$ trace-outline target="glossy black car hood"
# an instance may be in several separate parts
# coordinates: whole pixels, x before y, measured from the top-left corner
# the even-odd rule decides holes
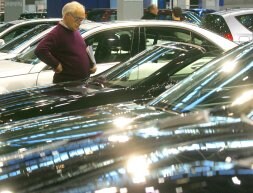
[[[109,130],[115,130],[136,125],[172,115],[174,114],[161,111],[157,111],[144,106],[133,103],[127,103],[121,104],[117,103],[80,110],[37,117],[32,118],[1,125],[0,130],[1,144],[4,144],[0,150],[0,154],[8,152],[16,151],[20,148],[27,148],[32,147],[49,142],[59,141],[63,139],[72,139],[81,138],[87,136],[87,131],[91,131],[96,134]],[[85,135],[81,135],[84,131]]]
[[[0,118],[0,123],[6,123],[18,120],[35,117],[36,116],[51,114],[74,110],[83,109],[89,107],[112,103],[135,100],[144,101],[149,100],[154,97],[151,95],[142,95],[147,91],[147,87],[125,88],[112,88],[96,86],[83,83],[79,82],[78,84],[77,81],[75,86],[73,83],[65,84],[64,86],[58,85],[48,87],[44,90],[43,88],[39,89],[24,90],[22,91],[13,93],[10,97],[2,97],[1,101]],[[164,85],[157,85],[158,90],[164,90]]]
[[[65,114],[52,117],[43,117],[28,121],[23,121],[5,128],[1,128],[1,163],[0,190],[15,192],[120,192],[153,192],[159,190],[159,192],[251,192],[253,187],[251,183],[253,175],[252,167],[253,139],[252,125],[244,123],[239,117],[231,117],[226,113],[222,116],[211,116],[209,122],[184,126],[180,127],[159,129],[156,118],[168,117],[168,113],[152,110],[132,103],[127,105],[110,105],[94,108],[77,113]]]

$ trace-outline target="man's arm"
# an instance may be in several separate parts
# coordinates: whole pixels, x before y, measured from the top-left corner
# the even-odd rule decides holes
[[[42,61],[53,68],[56,73],[60,73],[62,71],[62,67],[58,59],[53,56],[51,52],[54,48],[55,49],[57,43],[56,39],[52,33],[50,33],[42,39],[39,43],[35,50],[35,55]]]

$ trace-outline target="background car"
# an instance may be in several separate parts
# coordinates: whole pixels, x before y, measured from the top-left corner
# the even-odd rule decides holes
[[[86,18],[91,21],[100,22],[113,21],[117,20],[117,10],[115,9],[108,9],[110,8],[106,9],[107,8],[103,9],[102,8],[100,9],[91,9],[86,10],[86,14],[87,14]]]
[[[51,25],[45,24],[41,24],[29,30],[23,34],[20,35],[10,41],[1,47],[0,48],[0,61],[6,59],[10,59],[15,57],[23,52],[31,46],[38,43],[48,32],[52,30],[53,27]],[[1,62],[0,65],[1,67]]]
[[[16,20],[8,22],[6,22],[2,25],[0,27],[0,45],[2,45],[8,42],[18,36],[37,26],[38,25],[43,24],[56,25],[60,20],[60,18],[52,18],[48,19],[42,19],[24,20]]]
[[[195,8],[193,9],[187,9],[187,10],[195,13],[199,15],[200,18],[202,18],[206,16],[206,14],[213,13],[217,11],[213,9],[207,9],[199,8]]]
[[[200,45],[208,52],[212,52],[217,50],[221,53],[238,45],[224,38],[213,33],[190,24],[178,22],[166,21],[134,21],[132,22],[110,22],[106,23],[88,22],[81,25],[80,32],[87,44],[92,46],[98,68],[98,73],[111,67],[116,64],[127,60],[143,50],[152,46],[157,43],[162,43],[168,41],[190,42],[194,44]],[[0,62],[5,71],[2,71],[2,79],[3,81],[0,85],[0,92],[6,92],[35,85],[43,85],[51,83],[52,79],[47,77],[51,77],[53,72],[43,63],[38,63],[40,62],[35,56],[31,56],[31,61],[35,61],[35,63],[26,64],[23,72],[17,64],[16,69],[14,64],[10,66],[10,62]],[[32,47],[40,41],[50,30],[44,31],[31,41],[26,36],[22,36],[21,42],[29,40],[29,42],[20,46],[18,40],[10,45],[24,52],[23,45],[26,45],[26,49]],[[10,58],[14,55],[8,54],[4,54],[6,58]],[[9,49],[6,44],[0,51],[5,49]],[[27,68],[30,69],[35,69],[28,72]],[[22,79],[18,79],[18,77],[22,77]],[[19,64],[23,66],[24,64]]]
[[[200,25],[201,23],[201,19],[199,15],[193,12],[187,10],[183,10],[182,13],[182,15],[185,23],[186,22],[193,23],[193,24]],[[169,9],[159,9],[158,14],[158,19],[161,20],[172,20],[172,11]]]
[[[251,41],[253,38],[253,9],[246,9],[240,8],[242,9],[230,9],[222,11],[212,13],[205,16],[202,21],[202,26],[205,28],[215,32],[225,37],[230,40],[238,43],[242,43],[247,41]]]
[[[116,21],[117,19],[117,10],[115,9],[108,9],[104,8],[106,9],[96,9],[88,10],[87,13],[87,19],[93,21],[97,22],[101,22]],[[187,11],[183,11],[183,16],[185,19],[185,21],[199,25],[200,25],[201,21],[199,15],[192,13],[194,12]],[[172,11],[168,9],[159,9],[158,14],[158,16],[157,16],[159,20],[172,20]],[[144,9],[144,13],[147,12],[147,9]]]
[[[47,12],[32,12],[34,13],[28,12],[30,13],[24,13],[20,14],[19,20],[20,19],[34,19],[43,18],[47,18]]]

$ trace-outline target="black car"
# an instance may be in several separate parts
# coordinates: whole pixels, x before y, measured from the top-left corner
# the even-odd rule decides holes
[[[30,193],[45,192],[49,193],[62,192],[89,192],[93,193],[108,192],[148,192],[175,193],[179,192],[198,193],[206,192],[211,193],[252,192],[253,168],[252,170],[253,138],[252,114],[253,110],[252,99],[248,102],[223,108],[166,118],[156,121],[155,117],[162,117],[162,113],[144,110],[140,108],[135,109],[141,113],[137,118],[135,112],[122,113],[114,111],[106,114],[100,106],[100,113],[90,110],[89,117],[82,114],[78,116],[73,113],[68,116],[64,115],[56,117],[40,118],[26,123],[13,125],[8,128],[1,128],[0,158],[1,162],[0,187],[0,192]],[[133,114],[133,119],[129,126],[125,124],[127,120],[122,118],[127,115]],[[138,124],[141,119],[146,120],[144,124]]]
[[[204,109],[213,108],[220,108],[230,105],[239,105],[252,98],[253,94],[253,81],[250,74],[253,72],[253,61],[252,57],[253,49],[253,43],[249,43],[227,53],[227,54],[212,61],[185,79],[163,93],[145,105],[137,104],[133,102],[119,103],[110,104],[78,110],[45,115],[3,124],[0,127],[0,133],[1,145],[6,148],[0,150],[1,153],[11,152],[18,148],[27,148],[54,141],[60,141],[66,138],[70,139],[75,139],[81,137],[88,137],[87,132],[91,130],[94,135],[99,135],[103,132],[115,131],[119,131],[123,128],[135,129],[138,124],[148,123],[150,121],[165,118],[169,116],[188,113]],[[50,101],[42,96],[38,102],[37,107],[43,111],[43,106],[55,100],[53,96]],[[63,95],[62,100],[59,106],[73,102],[69,99],[68,101]],[[26,110],[33,107],[27,106],[19,111],[26,114]],[[14,117],[16,112],[11,112],[5,116]],[[248,120],[247,116],[243,116],[243,120]],[[171,120],[170,126],[176,122]],[[73,101],[75,96],[79,99],[78,95],[73,95]],[[232,116],[236,113],[228,113]],[[221,116],[220,121],[224,121]],[[151,133],[154,132],[151,127]],[[4,110],[5,107],[0,109]]]
[[[86,81],[69,82],[48,86],[17,91],[12,93],[1,95],[0,100],[0,122],[4,123],[32,117],[85,108],[104,104],[135,100],[137,102],[142,103],[147,101],[158,95],[164,91],[169,87],[190,74],[204,64],[214,58],[217,53],[213,52],[207,52],[201,47],[189,44],[172,42],[155,46],[141,53],[124,63],[122,63]]]
[[[252,81],[251,76],[253,65],[253,43],[249,43],[229,52],[225,55],[212,61],[184,80],[144,106],[133,103],[126,103],[112,104],[80,110],[33,118],[2,125],[0,129],[1,144],[0,148],[1,156],[0,190],[15,192],[140,192],[148,191],[177,192],[252,192],[252,176],[253,130]],[[188,112],[214,107],[216,109],[194,112]],[[171,116],[179,112],[181,116]],[[226,104],[230,104],[229,109]]]

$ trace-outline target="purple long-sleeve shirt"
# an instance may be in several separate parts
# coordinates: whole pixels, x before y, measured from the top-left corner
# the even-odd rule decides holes
[[[89,56],[87,55],[86,48],[87,47],[82,37],[81,36],[79,31],[72,31],[65,27],[59,24],[44,38],[40,42],[35,50],[35,53],[38,58],[54,69],[61,63],[64,70],[60,73],[54,73],[54,82],[62,82],[67,81],[78,80],[83,79],[89,77]]]

